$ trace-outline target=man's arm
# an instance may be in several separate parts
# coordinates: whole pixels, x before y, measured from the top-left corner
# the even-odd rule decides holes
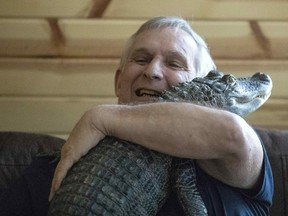
[[[99,106],[87,112],[81,119],[73,130],[67,142],[62,149],[62,153],[61,160],[56,170],[56,174],[53,181],[52,192],[59,187],[60,183],[73,163],[86,153],[106,135],[110,135],[139,144],[146,147],[160,152],[179,157],[197,159],[199,165],[209,174],[223,182],[233,186],[244,188],[251,188],[256,184],[261,172],[261,168],[263,157],[263,152],[261,144],[257,136],[253,130],[241,117],[226,111],[218,110],[187,103],[152,103],[148,104],[131,106],[127,105],[109,105]]]

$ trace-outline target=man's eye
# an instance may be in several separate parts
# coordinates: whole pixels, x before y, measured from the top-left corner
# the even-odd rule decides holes
[[[174,69],[181,69],[181,70],[185,68],[180,64],[176,62],[170,62],[169,61],[168,66]]]
[[[133,60],[133,61],[140,65],[146,65],[144,64],[148,63],[148,59],[144,58],[136,58],[134,59]]]
[[[132,57],[131,62],[135,62],[135,63],[140,65],[144,65],[148,63],[149,63],[149,59],[141,57],[137,58],[133,58]]]

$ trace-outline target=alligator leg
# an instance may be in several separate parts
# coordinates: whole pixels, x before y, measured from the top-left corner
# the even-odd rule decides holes
[[[113,137],[107,137],[95,147],[89,151],[87,155],[80,159],[80,161],[74,165],[62,183],[60,188],[51,202],[48,215],[108,215],[118,215],[149,216],[156,215],[170,193],[169,178],[172,158],[166,155],[146,149],[138,145],[117,139]]]
[[[174,184],[173,186],[177,196],[179,202],[186,216],[203,216],[208,215],[207,210],[203,201],[197,188],[196,181],[197,181],[195,171],[195,165],[193,160],[178,158],[174,158],[172,164],[172,171],[174,178]]]

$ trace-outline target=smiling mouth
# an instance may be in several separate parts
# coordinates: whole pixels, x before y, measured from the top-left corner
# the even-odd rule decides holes
[[[140,97],[146,96],[151,97],[158,97],[162,94],[158,91],[143,89],[137,89],[135,92],[136,95]]]

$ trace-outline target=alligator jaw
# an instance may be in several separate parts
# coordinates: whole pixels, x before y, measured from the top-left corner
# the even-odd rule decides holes
[[[263,95],[258,95],[248,100],[243,101],[243,98],[232,98],[229,100],[228,107],[223,107],[223,108],[232,112],[239,115],[239,116],[244,117],[248,115],[256,110],[265,103],[270,96],[271,95],[271,91]]]
[[[228,103],[224,104],[223,108],[234,113],[244,117],[253,112],[263,105],[267,100],[270,97],[273,85],[272,80],[269,76],[263,73],[258,72],[251,77],[243,78],[239,78],[235,86],[231,86],[226,93],[226,98],[228,99]]]

